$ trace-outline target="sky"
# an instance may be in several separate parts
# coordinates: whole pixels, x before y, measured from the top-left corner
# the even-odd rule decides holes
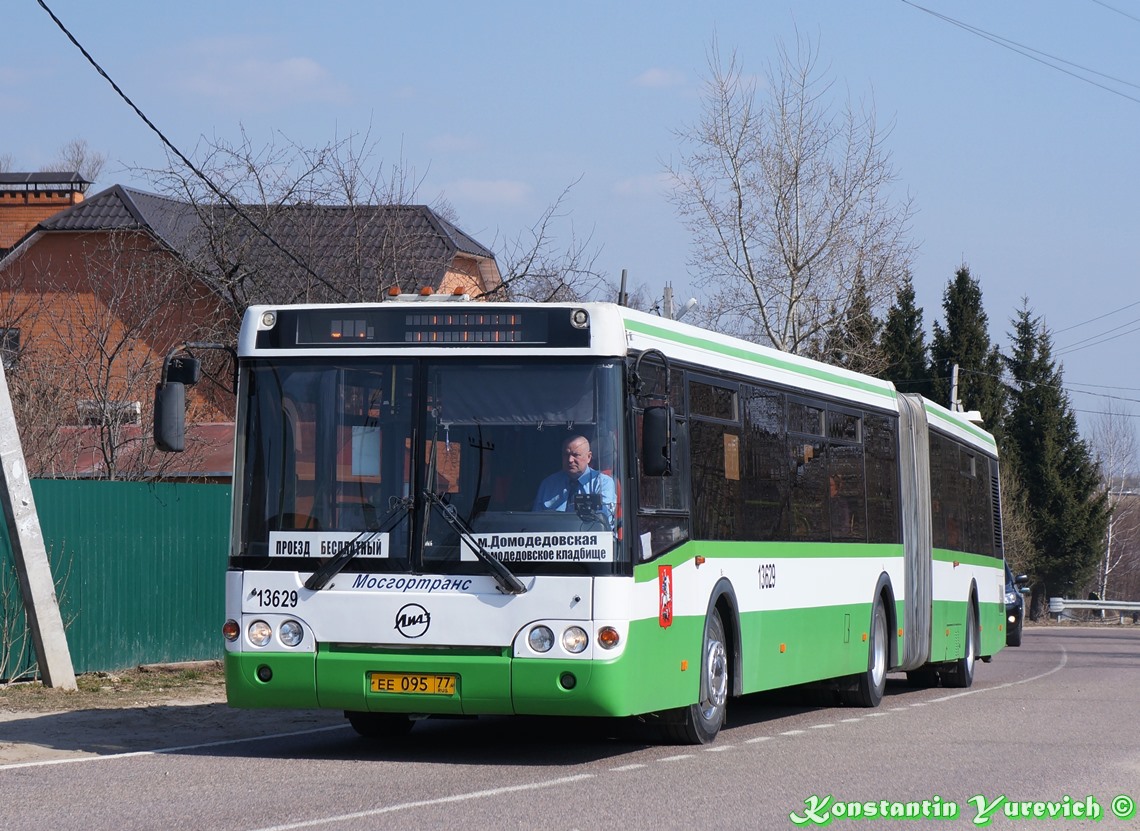
[[[554,230],[558,244],[587,239],[601,269],[616,284],[623,270],[653,298],[671,285],[680,302],[694,293],[691,239],[668,198],[667,166],[682,148],[677,134],[698,121],[711,44],[737,57],[745,72],[762,78],[777,50],[803,36],[814,42],[837,99],[873,107],[896,173],[899,196],[913,199],[914,283],[927,328],[942,317],[942,292],[963,263],[980,284],[994,342],[1004,348],[1023,299],[1051,331],[1072,405],[1087,434],[1098,413],[1114,409],[1140,424],[1140,232],[1140,0],[775,0],[540,3],[198,0],[178,4],[136,0],[43,0],[118,85],[180,150],[190,156],[212,142],[239,143],[243,131],[254,145],[322,146],[339,137],[368,135],[380,165],[402,165],[418,183],[416,201],[429,204],[442,197],[456,210],[459,226],[493,251],[528,229],[566,192]],[[155,191],[143,171],[169,165],[162,142],[95,71],[35,0],[6,0],[3,7],[4,49],[0,51],[0,154],[14,171],[37,170],[55,161],[65,143],[80,138],[109,161],[89,195],[115,183]]]

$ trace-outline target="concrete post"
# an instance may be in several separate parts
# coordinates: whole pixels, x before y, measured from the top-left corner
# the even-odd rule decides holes
[[[25,607],[28,628],[31,633],[44,685],[69,690],[78,689],[33,496],[4,371],[0,363],[0,497]]]

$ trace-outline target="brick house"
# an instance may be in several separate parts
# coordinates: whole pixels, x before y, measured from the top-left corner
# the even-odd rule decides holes
[[[382,301],[391,285],[408,292],[422,288],[482,296],[502,283],[493,253],[426,206],[242,206],[240,212],[221,205],[194,205],[117,185],[85,198],[86,182],[74,174],[3,174],[7,178],[55,176],[59,181],[39,181],[21,197],[11,196],[0,182],[0,263],[0,348],[31,473],[40,476],[138,477],[151,475],[228,478],[232,396],[211,384],[200,384],[190,392],[188,453],[169,456],[153,452],[148,439],[153,388],[164,356],[179,343],[202,340],[233,342],[243,309],[253,303]]]

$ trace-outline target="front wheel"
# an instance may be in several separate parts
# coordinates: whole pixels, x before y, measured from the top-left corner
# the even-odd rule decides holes
[[[728,691],[729,663],[724,624],[719,612],[713,609],[706,620],[703,642],[699,698],[697,702],[686,707],[664,714],[663,731],[666,738],[673,742],[689,744],[707,744],[713,741],[724,724]]]

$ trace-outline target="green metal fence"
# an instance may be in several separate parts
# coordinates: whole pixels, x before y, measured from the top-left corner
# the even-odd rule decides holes
[[[220,658],[230,496],[229,485],[59,480],[33,480],[32,486],[75,671],[114,670],[146,663]],[[0,680],[25,676],[34,671],[35,654],[26,627],[10,543],[0,522],[0,604]]]

